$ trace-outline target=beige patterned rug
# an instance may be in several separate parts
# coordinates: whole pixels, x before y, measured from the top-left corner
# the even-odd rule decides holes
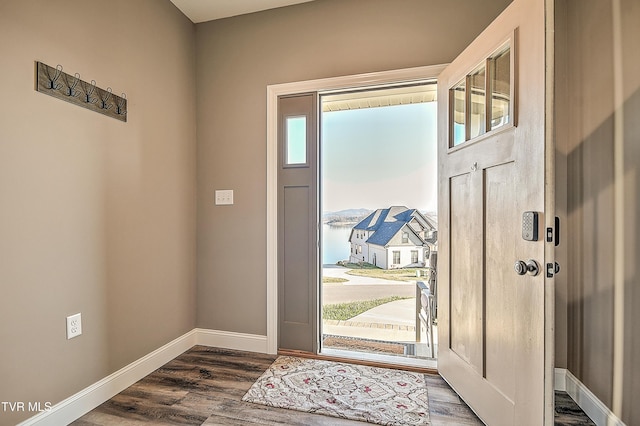
[[[243,401],[313,413],[385,425],[429,425],[429,415],[427,385],[423,374],[397,370],[285,356],[280,356],[258,380],[243,397]]]

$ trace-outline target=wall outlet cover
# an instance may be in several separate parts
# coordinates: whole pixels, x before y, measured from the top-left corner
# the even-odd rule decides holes
[[[78,336],[82,334],[81,312],[73,315],[66,318],[67,328],[67,340]]]

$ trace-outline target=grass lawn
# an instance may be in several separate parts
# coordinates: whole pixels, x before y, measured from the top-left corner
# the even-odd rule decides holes
[[[364,262],[356,263],[351,263],[344,261],[336,263],[340,266],[351,269],[361,269],[365,270],[376,269],[381,269],[369,263]]]
[[[348,280],[343,278],[322,276],[322,283],[339,283],[348,282]]]
[[[347,303],[331,304],[323,306],[322,317],[328,320],[348,320],[368,310],[386,303],[399,300],[409,299],[410,297],[391,296],[385,298],[363,301],[351,302]]]

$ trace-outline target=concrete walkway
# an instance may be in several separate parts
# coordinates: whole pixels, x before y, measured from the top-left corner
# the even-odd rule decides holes
[[[415,320],[416,306],[415,298],[411,298],[387,303],[371,309],[353,318],[352,321],[366,323],[370,323],[390,325],[395,325],[401,327],[411,327],[415,332],[416,318]]]
[[[415,298],[396,301],[381,305],[365,312],[349,320],[342,321],[332,320],[323,320],[323,333],[328,334],[377,340],[404,342],[415,342]]]

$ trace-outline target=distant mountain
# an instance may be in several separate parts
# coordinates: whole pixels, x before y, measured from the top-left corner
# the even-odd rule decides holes
[[[362,208],[358,209],[347,209],[339,211],[333,212],[323,212],[323,222],[330,224],[353,224],[357,223],[365,217],[372,213],[372,210]]]
[[[365,208],[362,208],[358,209],[348,209],[335,212],[325,212],[322,217],[333,216],[362,216],[370,214],[373,210],[363,209]]]

